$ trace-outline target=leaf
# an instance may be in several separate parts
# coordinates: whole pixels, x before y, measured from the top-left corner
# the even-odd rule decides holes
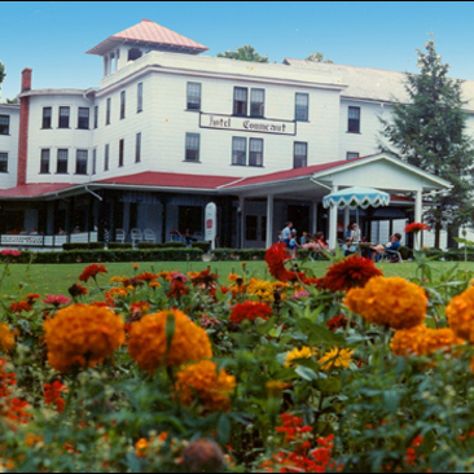
[[[318,377],[317,373],[313,370],[307,367],[301,366],[297,366],[295,370],[295,374],[296,373],[303,379],[310,382],[318,379]]]
[[[231,424],[228,415],[224,414],[222,414],[219,418],[217,425],[217,431],[218,439],[221,444],[225,444],[230,440]]]
[[[325,379],[320,378],[316,383],[317,388],[322,392],[327,393],[338,393],[341,391],[342,385],[341,380],[337,377],[329,377]]]
[[[174,314],[170,312],[167,316],[166,323],[165,333],[166,335],[166,353],[168,354],[171,345],[175,330],[175,319]]]

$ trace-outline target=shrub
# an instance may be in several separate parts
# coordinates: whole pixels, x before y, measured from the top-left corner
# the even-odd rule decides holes
[[[242,249],[222,248],[218,248],[213,251],[214,259],[223,261],[228,260],[263,260],[265,253],[265,249]]]
[[[100,249],[104,248],[104,243],[102,242],[90,242],[86,243],[64,243],[62,246],[63,250],[76,250],[95,249]]]

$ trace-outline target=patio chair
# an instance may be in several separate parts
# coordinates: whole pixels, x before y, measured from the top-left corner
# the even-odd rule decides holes
[[[403,259],[399,251],[386,249],[382,256],[381,255],[381,260],[383,260],[387,261],[391,263],[399,263],[403,262]]]
[[[143,234],[143,238],[144,242],[149,242],[156,243],[156,233],[151,229],[149,228],[145,228]]]
[[[117,242],[124,243],[126,238],[126,232],[121,228],[117,228],[115,232],[115,239]]]
[[[136,243],[143,241],[143,234],[140,228],[132,228],[130,231],[130,233],[132,244],[135,248]]]

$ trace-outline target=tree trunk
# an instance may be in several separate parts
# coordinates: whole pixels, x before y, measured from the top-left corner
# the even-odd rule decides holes
[[[459,243],[454,240],[454,238],[459,236],[459,226],[454,224],[449,224],[447,230],[447,247],[449,248],[458,249],[459,247]]]
[[[435,241],[434,245],[436,249],[440,249],[441,230],[442,229],[441,222],[437,219],[435,223]]]

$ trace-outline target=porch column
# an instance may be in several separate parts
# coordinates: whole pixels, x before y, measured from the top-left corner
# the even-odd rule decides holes
[[[318,202],[314,200],[311,204],[311,234],[313,234],[314,235],[317,231],[318,208]]]
[[[267,217],[266,222],[266,248],[268,248],[272,245],[273,241],[273,225],[274,203],[274,196],[270,193],[267,197],[267,204],[266,213]]]
[[[422,222],[422,191],[421,189],[416,191],[415,204],[415,213],[414,218],[415,222]],[[420,250],[421,246],[421,239],[416,236],[414,240],[414,249],[416,250]]]
[[[245,198],[241,196],[239,196],[240,221],[240,239],[239,237],[240,243],[240,248],[244,248],[244,244],[245,230],[244,228],[245,224]]]
[[[345,233],[349,225],[350,219],[350,211],[349,207],[345,207],[347,208],[344,208],[344,233]]]
[[[335,206],[330,206],[329,211],[329,242],[328,240],[329,248],[332,250],[336,249],[337,245],[337,227],[338,207],[334,205]],[[331,193],[334,193],[338,191],[338,186],[334,185],[332,188]]]

